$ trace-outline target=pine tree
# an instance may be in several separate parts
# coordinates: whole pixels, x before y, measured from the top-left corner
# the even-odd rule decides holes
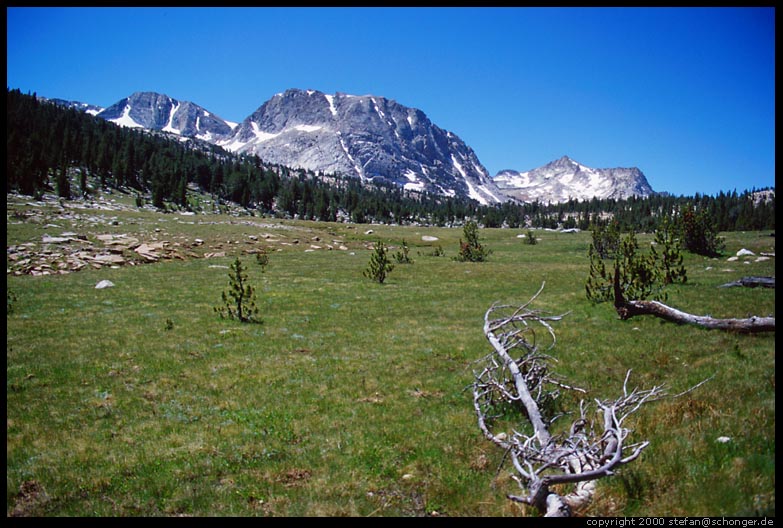
[[[364,276],[382,284],[385,280],[388,274],[394,269],[394,265],[390,261],[388,257],[387,251],[382,241],[379,240],[374,246],[374,250],[369,262],[368,267],[363,273]]]
[[[218,307],[214,307],[214,311],[218,313],[221,318],[236,319],[244,323],[252,322],[257,323],[263,322],[258,317],[259,311],[255,303],[255,289],[248,283],[247,268],[243,266],[239,258],[236,256],[236,260],[231,264],[229,272],[229,290],[227,294],[225,290],[222,294],[223,306]]]
[[[711,257],[719,256],[720,252],[725,248],[725,243],[723,239],[717,236],[711,220],[707,214],[703,209],[697,212],[689,202],[684,207],[679,217],[679,226],[680,234],[684,248],[689,251],[696,254]]]
[[[651,246],[651,253],[656,266],[662,272],[664,285],[675,283],[684,283],[688,280],[686,270],[683,264],[683,258],[680,252],[681,244],[676,232],[676,226],[666,217],[664,217],[655,233],[655,244]]]
[[[413,264],[413,260],[409,257],[409,248],[405,240],[403,238],[402,242],[402,246],[401,250],[395,254],[395,258],[398,263],[403,264]]]
[[[471,220],[466,223],[463,229],[463,233],[465,240],[460,239],[460,250],[458,256],[454,259],[458,261],[479,262],[486,261],[487,257],[491,254],[491,250],[484,247],[479,241],[478,230],[478,226],[476,222]]]
[[[594,303],[610,301],[614,300],[614,276],[618,275],[618,282],[624,299],[641,300],[649,299],[663,301],[667,300],[667,295],[664,291],[664,271],[659,265],[652,253],[644,254],[639,253],[639,246],[635,233],[632,231],[621,240],[619,247],[611,258],[615,261],[610,271],[604,263],[603,259],[592,243],[588,249],[588,255],[590,262],[590,272],[585,286],[587,298]]]

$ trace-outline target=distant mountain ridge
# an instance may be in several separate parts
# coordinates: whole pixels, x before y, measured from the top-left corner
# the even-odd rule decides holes
[[[226,121],[200,106],[188,101],[180,101],[165,95],[152,92],[137,92],[123,99],[98,113],[97,116],[120,125],[128,127],[135,127],[168,132],[186,137],[195,137],[209,142],[213,142],[230,134],[235,124]]]
[[[644,197],[656,194],[639,168],[617,168],[599,169],[591,168],[573,160],[566,155],[541,167],[523,172],[512,170],[503,170],[495,176],[494,181],[505,194],[521,201],[530,202],[534,201],[560,203],[575,199],[581,201],[594,198],[603,199],[607,198],[626,199],[633,196]]]
[[[39,97],[37,98],[43,101],[47,101],[66,108],[74,108],[76,109],[92,115],[96,115],[102,111],[102,107],[86,103],[58,98]]]
[[[643,173],[637,167],[600,169],[591,168],[564,156],[543,166],[522,172],[508,168],[491,177],[473,150],[454,134],[438,127],[420,110],[402,105],[393,100],[373,95],[326,94],[316,90],[289,89],[272,97],[239,124],[227,121],[192,102],[182,101],[154,92],[137,92],[104,109],[83,103],[51,99],[64,105],[81,109],[122,126],[161,131],[184,137],[194,137],[238,153],[254,153],[267,162],[324,173],[340,173],[366,180],[383,180],[413,191],[425,191],[443,195],[469,197],[483,204],[497,204],[507,201],[558,203],[574,199],[645,197],[655,193]]]

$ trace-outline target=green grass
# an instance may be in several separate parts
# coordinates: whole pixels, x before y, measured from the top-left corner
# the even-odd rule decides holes
[[[67,218],[56,225],[90,236],[107,232],[126,233],[149,240],[155,227],[164,227],[157,236],[186,243],[202,237],[205,247],[221,244],[226,257],[199,258],[47,276],[7,276],[7,287],[17,298],[7,319],[7,513],[50,516],[419,516],[522,516],[536,513],[504,498],[518,491],[506,468],[496,471],[504,456],[479,434],[469,390],[474,362],[490,351],[482,332],[483,314],[493,302],[523,303],[547,282],[536,307],[568,315],[556,325],[555,370],[596,398],[618,395],[627,369],[633,369],[632,381],[645,387],[664,382],[675,394],[712,375],[712,380],[687,396],[650,405],[632,418],[633,437],[652,442],[639,459],[602,482],[587,515],[775,515],[775,334],[742,336],[639,317],[620,322],[610,305],[590,305],[584,294],[589,233],[565,234],[539,230],[540,242],[534,247],[515,237],[523,230],[480,229],[480,241],[494,252],[486,263],[454,262],[462,229],[307,223],[247,217],[158,215],[148,212],[89,212],[116,220],[116,226]],[[774,290],[716,287],[745,275],[774,275],[774,259],[746,264],[686,255],[687,284],[669,289],[669,305],[692,313],[722,317],[774,314]],[[239,254],[256,289],[262,325],[222,320],[212,311],[228,286],[228,265]],[[396,266],[383,285],[362,277],[376,239],[398,248],[404,237],[415,264]],[[8,246],[59,233],[44,223],[14,220],[9,209]],[[758,233],[726,233],[727,257],[741,248],[774,253],[774,238]],[[246,248],[269,247],[269,263],[264,274]],[[37,481],[46,495],[18,496],[23,482]],[[350,249],[304,251],[335,240]],[[249,242],[248,236],[272,233],[279,242]],[[116,287],[96,291],[96,282],[110,279]],[[421,242],[421,235],[437,235],[438,242]],[[439,244],[447,255],[427,256]]]

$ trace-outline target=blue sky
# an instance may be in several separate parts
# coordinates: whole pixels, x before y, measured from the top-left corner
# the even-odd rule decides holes
[[[137,91],[153,91],[198,104],[227,120],[240,122],[276,93],[295,88],[385,97],[423,111],[436,125],[463,138],[492,176],[503,169],[530,170],[566,155],[592,168],[639,167],[655,190],[685,195],[766,187],[775,185],[775,8],[638,8],[522,7],[498,8],[386,7],[211,8],[7,7],[7,87],[48,97],[82,101],[106,107]]]

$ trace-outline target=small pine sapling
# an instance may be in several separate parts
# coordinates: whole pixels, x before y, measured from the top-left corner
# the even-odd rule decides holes
[[[265,249],[262,248],[259,252],[256,253],[256,262],[261,268],[262,273],[265,272],[267,266],[269,262],[269,258],[268,254]]]
[[[413,264],[413,260],[409,257],[409,248],[405,240],[403,238],[401,250],[395,254],[395,258],[398,263],[403,264]]]
[[[378,241],[375,245],[367,269],[364,270],[363,274],[364,276],[382,284],[385,280],[388,274],[393,270],[394,266],[389,260],[387,251],[382,241]]]
[[[229,292],[223,291],[222,296],[223,306],[213,308],[219,314],[221,318],[236,319],[244,323],[252,322],[257,323],[262,322],[258,317],[259,311],[255,303],[255,289],[248,283],[247,268],[243,266],[238,256],[235,261],[231,264],[229,272]]]
[[[460,250],[458,255],[454,260],[465,262],[485,262],[492,251],[484,247],[479,241],[478,230],[478,224],[474,221],[468,221],[463,228],[463,233],[465,240],[460,239]]]

